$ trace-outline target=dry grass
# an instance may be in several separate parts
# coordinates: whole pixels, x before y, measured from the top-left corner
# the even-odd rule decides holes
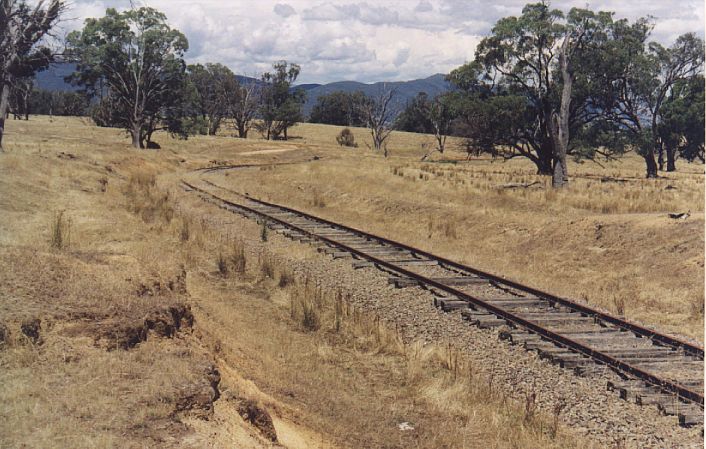
[[[210,358],[189,337],[192,319],[186,303],[186,279],[170,244],[154,240],[145,231],[152,226],[168,230],[170,200],[159,194],[154,177],[149,172],[171,166],[169,158],[147,153],[144,158],[122,153],[121,136],[109,131],[74,133],[81,124],[75,120],[40,121],[21,124],[35,128],[8,137],[8,158],[0,157],[0,262],[0,327],[4,333],[0,354],[0,447],[174,447],[191,433],[181,421],[191,416],[208,415],[214,392],[209,379]],[[139,166],[144,172],[130,174]]]

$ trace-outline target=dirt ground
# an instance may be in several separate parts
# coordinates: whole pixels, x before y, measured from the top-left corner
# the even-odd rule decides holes
[[[184,142],[160,136],[161,151],[132,151],[122,131],[96,128],[80,119],[34,117],[28,122],[8,122],[7,151],[0,160],[0,447],[597,447],[603,445],[563,424],[561,413],[538,409],[527,398],[506,398],[484,380],[468,376],[474,369],[449,348],[401,343],[398,333],[362,309],[341,306],[335,291],[322,292],[246,241],[259,239],[261,229],[253,223],[229,234],[229,219],[184,200],[176,182],[196,168],[226,164],[263,164],[267,167],[197,174],[242,192],[283,202],[427,249],[561,294],[573,294],[610,309],[620,308],[626,315],[703,342],[703,243],[703,178],[697,167],[653,184],[592,180],[593,168],[579,181],[599,190],[603,200],[579,199],[542,190],[495,189],[496,184],[534,180],[527,167],[484,162],[465,164],[418,163],[422,149],[417,135],[396,134],[397,155],[387,162],[362,148],[356,153],[331,145],[335,129],[307,125],[295,128],[292,142],[242,141],[225,137],[200,137]],[[691,208],[692,217],[679,223],[664,218],[664,211]],[[530,255],[549,240],[546,232],[564,242],[554,250]],[[314,306],[316,326],[301,314]],[[609,177],[628,177],[622,168],[607,172]],[[657,207],[644,200],[649,195],[660,195]]]

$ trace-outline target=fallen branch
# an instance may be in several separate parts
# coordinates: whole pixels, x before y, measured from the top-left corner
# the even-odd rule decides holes
[[[674,219],[680,219],[685,220],[689,218],[690,216],[690,210],[684,213],[670,213],[668,214],[669,218]]]
[[[536,182],[528,183],[511,183],[500,185],[499,188],[510,189],[524,188],[528,188],[537,185],[541,185],[541,181],[534,181]]]

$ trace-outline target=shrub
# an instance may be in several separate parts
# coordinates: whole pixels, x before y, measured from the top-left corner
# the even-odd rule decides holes
[[[339,134],[336,138],[337,143],[341,146],[352,147],[358,147],[357,143],[355,143],[355,139],[352,131],[348,128],[344,128]]]

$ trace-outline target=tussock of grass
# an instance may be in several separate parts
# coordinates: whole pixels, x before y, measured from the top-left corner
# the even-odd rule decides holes
[[[71,235],[71,220],[65,216],[65,211],[60,211],[55,213],[52,221],[51,232],[51,239],[50,243],[51,247],[60,250],[66,248],[70,245]]]
[[[263,279],[275,279],[275,262],[272,256],[268,253],[261,253],[258,259],[258,265],[260,273]]]
[[[261,225],[260,236],[260,240],[265,243],[268,239],[268,234],[269,230],[267,220],[263,220]]]
[[[125,195],[128,202],[128,210],[139,216],[145,223],[153,223],[157,221],[165,224],[169,224],[175,216],[175,212],[172,199],[169,192],[161,189],[156,185],[156,177],[155,173],[147,171],[136,171],[131,174],[125,189]]]

